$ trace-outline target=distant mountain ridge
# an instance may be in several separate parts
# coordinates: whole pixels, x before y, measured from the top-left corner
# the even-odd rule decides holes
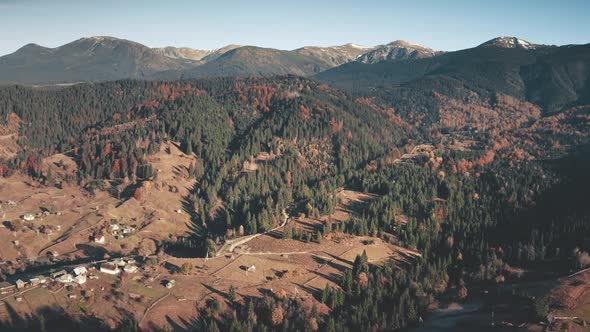
[[[559,110],[566,106],[590,102],[590,44],[580,45],[551,46],[534,44],[515,37],[499,37],[486,42],[474,48],[444,53],[432,57],[391,61],[384,61],[372,64],[353,62],[319,73],[313,77],[327,84],[346,89],[370,92],[378,90],[392,98],[399,93],[409,93],[416,94],[415,100],[426,100],[431,97],[433,91],[444,91],[453,98],[459,89],[484,92],[503,93],[538,105],[548,112]]]
[[[86,81],[102,81],[129,78],[145,78],[163,70],[178,70],[189,68],[189,64],[169,58],[144,45],[131,41],[110,37],[91,37],[77,40],[55,48],[48,48],[33,44],[26,45],[12,54],[0,57],[0,82],[9,83],[37,84],[46,83],[60,83]]]
[[[240,45],[228,45],[221,48],[212,50],[208,50],[194,49],[186,47],[172,47],[172,46],[160,48],[155,48],[153,49],[155,52],[174,59],[182,59],[195,61],[199,61],[202,63],[212,60],[230,50],[241,47]]]
[[[95,82],[128,78],[137,79],[169,79],[226,76],[258,76],[282,74],[290,74],[304,76],[313,75],[331,68],[362,59],[371,63],[380,61],[410,58],[419,58],[436,54],[429,49],[409,43],[392,46],[362,46],[350,43],[344,45],[324,47],[308,46],[292,50],[282,50],[252,46],[229,45],[215,50],[204,50],[181,47],[150,48],[144,45],[128,40],[105,36],[98,36],[80,39],[55,48],[49,48],[34,44],[28,44],[11,54],[0,57],[0,84],[45,84],[83,82]],[[371,52],[377,52],[370,55],[364,56]]]

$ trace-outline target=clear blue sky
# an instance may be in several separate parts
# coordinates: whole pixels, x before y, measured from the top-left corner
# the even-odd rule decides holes
[[[0,55],[10,53],[31,42],[52,48],[82,37],[105,35],[133,40],[154,47],[173,45],[207,49],[217,48],[230,43],[287,49],[292,49],[306,45],[333,45],[351,42],[366,45],[382,44],[399,39],[408,40],[440,50],[453,50],[472,47],[497,36],[515,36],[537,43],[555,44],[590,43],[590,0],[403,0],[300,0],[296,1],[282,0],[168,0],[164,1],[130,0],[0,0]]]

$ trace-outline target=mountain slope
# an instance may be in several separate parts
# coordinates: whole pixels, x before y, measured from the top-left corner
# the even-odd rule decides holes
[[[526,42],[519,43],[517,38],[507,40],[505,36],[485,43],[475,48],[442,54],[434,57],[421,59],[381,62],[374,64],[352,63],[328,70],[314,77],[325,83],[344,88],[368,91],[378,88],[394,89],[399,86],[410,85],[415,89],[431,90],[433,84],[439,86],[463,84],[469,88],[503,93],[538,104],[548,111],[556,110],[570,103],[588,99],[589,92],[588,82],[590,78],[588,67],[590,63],[590,45],[576,45],[559,47],[536,45]]]
[[[143,45],[131,41],[109,37],[93,37],[91,38],[83,38],[56,48],[47,48],[32,44],[27,45],[13,53],[0,58],[0,82],[7,83],[23,83],[28,84],[112,80],[127,78],[143,78],[156,72],[166,70],[186,68],[186,64],[158,53]]]
[[[205,50],[195,49],[184,47],[174,47],[154,48],[153,50],[157,53],[161,54],[170,58],[175,59],[195,61],[199,64],[207,62],[215,59],[226,52],[236,48],[241,47],[238,45],[228,45],[221,48],[212,50]]]
[[[365,53],[374,49],[373,47],[362,46],[348,43],[340,46],[325,47],[307,46],[295,50],[296,53],[312,58],[325,67],[335,67],[355,60]]]
[[[299,53],[295,51],[286,51],[268,48],[263,48],[251,46],[245,46],[228,51],[217,58],[202,65],[189,70],[181,74],[183,78],[197,78],[210,77],[233,76],[239,77],[254,76],[262,76],[282,74],[291,74],[301,76],[306,76],[317,73],[329,68],[327,64],[319,62],[314,58]]]

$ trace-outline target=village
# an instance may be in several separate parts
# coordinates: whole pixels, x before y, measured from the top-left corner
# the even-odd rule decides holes
[[[134,258],[119,258],[99,263],[84,264],[71,268],[67,268],[56,271],[52,270],[47,274],[42,274],[36,275],[24,280],[19,278],[13,283],[6,281],[0,283],[0,294],[18,296],[18,294],[27,290],[32,287],[39,287],[53,289],[65,286],[73,286],[86,284],[88,280],[98,280],[101,274],[116,275],[123,273],[131,274],[138,272],[138,267]]]
[[[8,240],[0,243],[0,268],[5,272],[0,285],[0,320],[9,319],[9,311],[24,317],[44,308],[60,308],[70,313],[91,313],[115,323],[132,316],[142,326],[167,326],[172,321],[183,327],[184,318],[198,315],[198,308],[211,299],[225,301],[229,289],[234,289],[237,298],[263,295],[269,292],[280,292],[319,305],[316,297],[326,286],[337,287],[339,276],[351,266],[356,256],[365,252],[373,265],[393,259],[408,263],[417,253],[376,238],[353,236],[339,233],[327,236],[321,241],[286,239],[281,235],[285,229],[303,234],[323,225],[327,216],[316,218],[283,215],[277,227],[266,233],[240,237],[219,243],[215,251],[203,257],[187,257],[163,250],[160,244],[188,232],[191,217],[179,203],[191,181],[173,173],[174,163],[164,159],[170,157],[166,152],[155,156],[162,159],[157,167],[163,170],[160,177],[181,190],[167,191],[145,190],[141,203],[134,198],[121,202],[103,190],[90,194],[75,187],[54,188],[31,185],[16,177],[4,180],[0,197],[0,236]],[[349,207],[362,205],[376,198],[372,195],[340,190],[341,205],[332,217],[334,222],[347,221],[352,212]],[[191,159],[182,157],[178,159],[185,168]]]

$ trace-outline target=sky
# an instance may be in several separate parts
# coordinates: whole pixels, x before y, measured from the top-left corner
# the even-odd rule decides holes
[[[212,49],[232,44],[291,49],[309,45],[328,46],[349,43],[364,45],[378,45],[401,39],[413,42],[439,50],[449,51],[473,47],[497,36],[515,36],[535,43],[564,45],[590,43],[590,0],[415,0],[411,1],[381,0],[201,0],[0,0],[0,55],[11,53],[26,44],[33,43],[48,47],[55,47],[83,37],[96,36],[110,36],[132,40],[153,47],[171,46]]]

